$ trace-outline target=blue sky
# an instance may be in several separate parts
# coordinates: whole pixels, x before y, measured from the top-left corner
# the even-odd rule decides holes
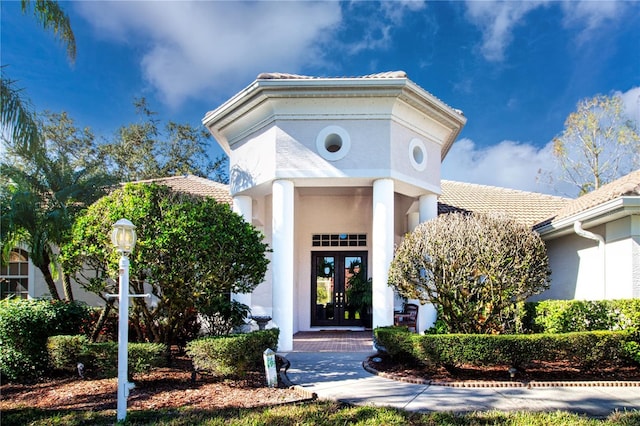
[[[579,100],[599,94],[622,94],[630,118],[640,122],[640,3],[615,1],[437,2],[402,1],[306,2],[235,2],[107,1],[60,2],[71,18],[78,48],[76,64],[68,63],[63,45],[42,29],[30,15],[22,15],[18,1],[1,1],[1,62],[7,75],[23,88],[37,110],[67,111],[79,127],[89,127],[99,136],[110,137],[118,127],[135,121],[132,98],[145,96],[160,118],[199,125],[203,116],[252,82],[259,73],[275,71],[320,76],[357,76],[392,70],[405,70],[411,80],[453,107],[463,110],[468,122],[443,164],[443,178],[550,193],[564,191],[537,183],[538,169],[552,169],[549,142],[564,129],[564,122]],[[223,154],[213,141],[212,156]]]

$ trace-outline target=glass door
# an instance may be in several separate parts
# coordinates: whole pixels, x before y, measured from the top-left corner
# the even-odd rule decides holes
[[[361,314],[355,306],[349,303],[349,279],[355,275],[361,273],[366,277],[366,266],[367,252],[312,252],[311,291],[311,326],[363,326]]]

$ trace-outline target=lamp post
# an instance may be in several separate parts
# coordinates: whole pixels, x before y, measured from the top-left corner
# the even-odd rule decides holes
[[[127,398],[130,390],[134,387],[133,383],[128,383],[128,319],[129,297],[129,255],[135,246],[136,240],[135,226],[128,219],[120,219],[114,224],[111,236],[111,240],[117,250],[121,255],[119,263],[119,326],[118,349],[118,377],[117,400],[117,421],[124,421],[126,418],[127,404]]]

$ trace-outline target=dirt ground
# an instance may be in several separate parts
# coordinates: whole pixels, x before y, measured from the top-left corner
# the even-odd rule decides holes
[[[190,362],[185,358],[176,360],[171,368],[161,368],[150,373],[133,376],[136,388],[132,390],[128,400],[129,410],[153,410],[189,406],[194,408],[209,409],[268,406],[304,400],[308,397],[293,389],[267,387],[264,373],[252,373],[241,379],[221,380],[208,376],[198,376],[195,383],[192,379]],[[68,376],[30,384],[1,384],[0,389],[0,411],[27,406],[45,409],[96,410],[115,409],[117,405],[117,378],[94,380]],[[460,368],[453,372],[396,364],[384,355],[378,355],[368,360],[368,365],[378,371],[407,379],[433,380],[442,382],[465,381],[511,381],[507,366],[492,368]],[[640,367],[621,367],[601,370],[583,371],[561,364],[534,365],[525,372],[519,371],[513,380],[528,381],[640,380]]]

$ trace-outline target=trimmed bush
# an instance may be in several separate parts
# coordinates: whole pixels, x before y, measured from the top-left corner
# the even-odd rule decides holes
[[[53,336],[48,339],[47,345],[49,358],[54,369],[71,372],[76,371],[78,362],[82,362],[85,366],[87,373],[96,378],[117,377],[118,347],[117,342],[89,343],[85,336]],[[130,375],[148,372],[152,369],[166,365],[166,345],[154,343],[128,343],[128,370]]]
[[[635,342],[634,333],[626,331],[598,331],[555,334],[501,335],[463,334],[433,335],[417,335],[396,327],[375,329],[376,340],[387,349],[393,358],[407,359],[427,365],[453,368],[465,364],[478,366],[497,365],[506,365],[523,368],[534,361],[568,361],[577,368],[587,369],[599,365],[621,365],[632,361],[630,354]]]
[[[47,344],[47,337],[58,334],[77,334],[83,322],[87,319],[89,311],[88,307],[82,303],[48,300],[5,299],[0,301],[0,372],[2,376],[13,381],[26,381],[35,379],[44,375],[48,367]]]
[[[90,375],[96,378],[102,378],[117,377],[117,356],[118,346],[117,342],[99,342],[88,345],[81,359]],[[128,364],[131,365],[131,361],[129,360]]]
[[[623,330],[633,328],[640,330],[640,299],[623,299],[619,300],[584,301],[580,300],[548,300],[536,302],[528,302],[526,309],[528,313],[526,327],[533,332],[552,333],[564,333],[578,331],[611,330]]]
[[[249,333],[215,337],[205,337],[187,343],[187,353],[191,358],[196,371],[207,372],[216,376],[241,376],[250,371],[255,371],[262,368],[263,358],[263,353],[268,347],[276,352],[279,333],[279,328],[260,330]]]
[[[77,363],[81,360],[88,346],[88,339],[82,335],[62,335],[49,337],[47,343],[47,348],[49,360],[52,368],[56,370],[69,371],[76,371],[77,367]]]
[[[383,350],[396,360],[407,360],[415,358],[413,349],[420,336],[414,333],[409,332],[408,327],[392,326],[387,327],[382,327],[374,329],[374,340],[377,348]]]
[[[128,346],[128,364],[130,372],[139,374],[149,372],[151,369],[164,366],[167,364],[167,356],[168,352],[165,345],[157,343],[130,343]]]
[[[470,214],[451,213],[439,216],[432,220],[422,223],[406,236],[395,252],[389,271],[388,283],[403,298],[434,303],[441,308],[441,320],[452,333],[501,333],[521,331],[521,304],[528,298],[549,288],[550,271],[545,246],[539,235],[528,227],[500,215]]]

